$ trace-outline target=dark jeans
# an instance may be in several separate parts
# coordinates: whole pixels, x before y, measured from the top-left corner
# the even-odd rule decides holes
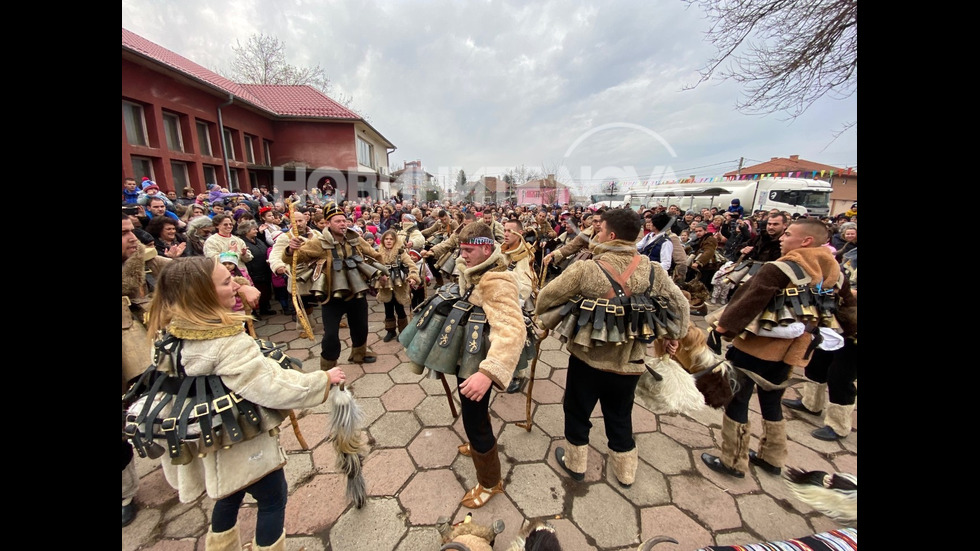
[[[814,350],[812,359],[805,369],[805,374],[807,378],[818,383],[828,383],[829,402],[840,405],[851,405],[855,403],[857,392],[855,384],[857,377],[857,345],[847,338],[843,348],[831,352],[818,349]]]
[[[564,428],[566,440],[573,445],[580,446],[589,444],[589,433],[592,427],[590,416],[597,402],[600,404],[609,448],[617,452],[628,452],[635,448],[632,427],[632,412],[636,389],[640,376],[619,374],[595,369],[573,355],[570,354],[563,405],[565,419]]]
[[[762,360],[733,347],[728,350],[726,357],[736,366],[752,371],[773,384],[780,384],[787,380],[792,367],[784,362]],[[740,387],[727,407],[725,413],[728,417],[737,422],[743,424],[748,422],[749,402],[757,385],[748,377],[740,376],[739,381]],[[762,416],[767,421],[779,421],[783,419],[781,402],[785,389],[780,389],[768,391],[758,388],[758,399]]]
[[[484,395],[480,401],[474,401],[467,398],[460,392],[459,396],[461,403],[461,412],[465,432],[472,448],[481,454],[486,453],[492,449],[496,442],[489,414],[489,404],[492,392],[492,386]],[[465,379],[457,378],[457,387],[462,384]]]
[[[283,532],[288,489],[283,469],[279,468],[268,474],[260,480],[241,490],[215,502],[212,515],[211,526],[213,532],[218,533],[228,531],[236,525],[239,510],[246,493],[252,496],[258,504],[255,537],[256,543],[261,546],[270,546],[277,541]]]
[[[403,319],[407,317],[404,306],[395,299],[394,298],[384,304],[385,314],[385,319],[396,319],[396,315],[398,319]]]
[[[365,295],[348,300],[335,297],[322,305],[322,321],[324,329],[324,333],[321,345],[321,357],[327,360],[337,360],[340,355],[341,345],[339,335],[339,325],[342,317],[346,314],[350,331],[352,349],[365,345],[368,333],[368,304]]]

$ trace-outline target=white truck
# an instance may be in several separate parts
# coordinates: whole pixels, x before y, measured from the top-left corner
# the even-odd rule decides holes
[[[824,216],[829,214],[832,185],[827,181],[799,178],[767,178],[756,180],[739,180],[705,183],[663,184],[642,188],[633,188],[629,193],[629,206],[638,211],[641,205],[647,207],[677,205],[683,211],[691,210],[698,212],[703,208],[717,207],[727,211],[733,198],[738,198],[747,215],[756,210],[766,210],[777,208],[791,214],[798,213],[813,216]]]

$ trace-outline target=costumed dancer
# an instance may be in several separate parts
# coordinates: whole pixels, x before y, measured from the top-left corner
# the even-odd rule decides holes
[[[422,234],[426,239],[425,249],[427,250],[449,239],[450,234],[454,232],[459,226],[451,217],[446,210],[440,209],[437,213],[437,219],[429,228],[422,230]],[[431,257],[426,258],[426,262],[433,274],[436,280],[436,288],[441,287],[444,283],[443,272],[438,268],[437,257]]]
[[[422,256],[426,258],[436,258],[437,271],[437,285],[441,288],[443,284],[438,282],[444,279],[453,281],[454,276],[458,275],[456,264],[458,257],[460,241],[459,234],[467,225],[475,221],[475,215],[469,212],[464,214],[462,223],[454,230],[450,233],[448,238],[423,253]]]
[[[501,245],[501,252],[504,257],[517,277],[519,289],[519,302],[523,311],[529,314],[534,311],[534,300],[533,293],[538,289],[538,276],[534,273],[531,263],[533,259],[533,247],[523,239],[523,226],[518,219],[504,221],[503,228],[504,241]],[[525,367],[514,374],[511,382],[505,392],[512,394],[521,391],[527,383],[529,367]]]
[[[511,271],[493,238],[492,230],[481,222],[470,222],[459,231],[460,257],[457,261],[459,284],[446,285],[416,311],[416,319],[399,337],[416,372],[422,374],[423,366],[434,372],[456,375],[465,432],[469,442],[460,446],[460,452],[473,458],[478,484],[464,495],[461,504],[469,508],[480,508],[495,495],[504,492],[497,442],[489,415],[490,389],[503,390],[509,385],[512,375],[520,361],[526,361],[527,345],[527,330],[518,300],[519,288],[516,275]]]
[[[253,549],[286,551],[284,522],[288,490],[283,468],[288,458],[280,446],[278,424],[283,418],[278,410],[313,407],[325,402],[331,384],[343,383],[346,376],[340,368],[327,372],[304,373],[295,369],[284,369],[277,360],[263,354],[257,341],[244,331],[248,315],[232,311],[240,287],[225,267],[214,258],[192,257],[173,260],[161,272],[149,313],[147,329],[150,336],[170,335],[183,341],[178,358],[187,376],[218,375],[226,388],[261,409],[262,432],[227,447],[217,445],[205,453],[189,453],[189,462],[176,463],[167,455],[163,455],[162,466],[165,480],[176,489],[181,503],[195,502],[204,492],[215,501],[204,546],[207,551],[236,551],[242,548],[237,520],[246,492],[258,502]]]
[[[656,325],[656,337],[664,338],[667,352],[674,353],[689,323],[688,303],[681,291],[661,267],[637,252],[634,242],[641,228],[640,215],[629,209],[611,209],[602,214],[592,261],[575,262],[538,292],[535,311],[539,318],[550,310],[575,305],[578,315],[571,311],[558,319],[577,328],[575,333],[569,333],[560,322],[555,331],[563,337],[570,354],[565,393],[563,398],[564,428],[567,447],[558,447],[555,452],[558,464],[576,480],[583,481],[587,467],[591,416],[597,402],[601,405],[613,472],[621,485],[627,487],[633,483],[638,465],[638,454],[633,436],[632,413],[636,388],[641,374],[646,371],[644,360],[649,342],[653,339],[651,323]],[[643,323],[642,318],[630,319],[623,310],[632,313],[645,304],[664,306],[658,314],[660,321]],[[636,301],[645,296],[643,305]]]
[[[418,268],[404,247],[404,242],[395,230],[388,230],[381,236],[381,245],[378,250],[381,255],[380,262],[386,266],[389,272],[389,276],[381,276],[377,293],[377,301],[384,305],[386,334],[383,338],[383,342],[389,342],[396,338],[396,327],[398,333],[404,331],[409,319],[406,312],[406,307],[410,307],[412,287],[418,286],[420,282]]]
[[[771,474],[779,474],[787,456],[786,422],[783,416],[781,401],[793,366],[806,366],[814,349],[820,343],[824,329],[842,334],[845,338],[856,334],[856,299],[830,250],[822,245],[830,238],[826,226],[817,219],[801,218],[788,226],[780,238],[782,254],[779,260],[764,264],[755,275],[742,282],[714,326],[710,340],[716,340],[719,335],[734,341],[726,356],[743,376],[739,388],[723,415],[721,455],[701,454],[702,461],[715,472],[743,479],[750,462]],[[749,403],[756,386],[763,426],[759,452],[750,451]],[[761,336],[763,330],[790,326],[795,323],[804,326],[799,335],[792,338]]]
[[[377,356],[366,344],[368,333],[368,305],[366,295],[370,287],[377,287],[378,278],[389,273],[381,262],[381,255],[355,231],[348,228],[348,221],[343,211],[333,202],[324,206],[324,219],[328,222],[325,231],[309,239],[291,236],[281,260],[291,262],[295,254],[297,264],[306,267],[294,276],[300,282],[308,282],[310,292],[321,305],[324,333],[321,345],[320,369],[327,370],[336,366],[341,350],[339,331],[341,318],[346,315],[349,323],[351,339],[351,351],[348,361],[359,364],[376,362]]]

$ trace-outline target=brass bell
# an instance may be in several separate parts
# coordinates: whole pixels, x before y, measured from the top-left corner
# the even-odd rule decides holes
[[[332,273],[333,279],[333,283],[331,291],[332,296],[337,297],[345,297],[351,293],[351,285],[348,280],[347,273],[342,266],[338,269],[335,269]],[[337,261],[335,261],[335,268],[337,265]]]
[[[353,269],[345,271],[350,285],[350,290],[353,294],[357,295],[366,291],[369,290],[369,286],[363,278],[359,270]]]

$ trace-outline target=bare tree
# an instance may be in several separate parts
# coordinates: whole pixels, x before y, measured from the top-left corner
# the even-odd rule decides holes
[[[239,40],[232,48],[236,55],[232,68],[231,79],[240,82],[254,84],[293,85],[310,85],[347,108],[351,108],[354,100],[350,95],[341,94],[336,98],[331,92],[333,87],[324,70],[319,64],[313,67],[300,68],[286,62],[285,44],[273,36],[262,34],[253,34],[243,46]]]
[[[701,78],[695,87],[715,75],[745,85],[745,98],[736,102],[736,107],[743,112],[764,114],[784,112],[794,119],[805,112],[816,100],[825,95],[841,99],[851,96],[856,91],[857,53],[857,0],[732,0],[724,3],[714,0],[683,0],[689,4],[700,6],[712,22],[706,37],[716,48],[718,53],[700,71]]]

